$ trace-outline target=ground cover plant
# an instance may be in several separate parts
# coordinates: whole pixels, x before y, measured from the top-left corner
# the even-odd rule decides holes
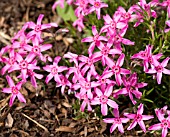
[[[28,98],[21,93],[21,89],[29,82],[37,93],[39,85],[43,85],[45,91],[50,83],[54,84],[62,96],[67,96],[76,100],[72,105],[74,120],[88,119],[94,117],[99,120],[108,125],[106,129],[107,135],[124,136],[127,132],[130,136],[135,134],[131,132],[139,131],[144,136],[160,136],[164,137],[168,136],[168,130],[170,127],[170,112],[169,108],[170,100],[170,88],[169,84],[170,76],[169,54],[170,16],[170,0],[159,1],[157,0],[147,1],[143,0],[135,1],[128,0],[124,1],[94,0],[65,0],[57,0],[53,5],[51,10],[59,15],[63,21],[62,25],[59,25],[55,22],[43,23],[44,14],[40,14],[35,22],[31,21],[26,22],[22,27],[12,38],[10,44],[1,48],[0,55],[0,61],[3,65],[1,72],[2,77],[6,77],[7,86],[3,87],[1,94],[7,93],[11,95],[7,99],[11,108],[16,100],[27,105]],[[56,47],[58,42],[55,39],[57,35],[70,35],[74,40],[71,45],[67,49],[60,53]],[[66,126],[63,129],[59,128],[55,132],[67,132]],[[87,128],[83,136],[88,136]],[[48,51],[53,51],[56,53],[50,55]],[[49,131],[44,126],[44,131]],[[29,119],[29,117],[23,114],[23,116]],[[56,89],[52,89],[54,93]]]

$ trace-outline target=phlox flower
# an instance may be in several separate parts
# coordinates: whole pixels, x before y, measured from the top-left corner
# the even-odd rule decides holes
[[[101,50],[99,52],[95,52],[96,57],[101,58],[102,64],[104,67],[106,64],[106,60],[107,60],[109,55],[113,55],[114,56],[116,54],[120,54],[123,52],[119,49],[110,48],[112,47],[112,44],[108,43],[106,44],[100,43],[98,46],[98,48]]]
[[[102,2],[100,1],[102,0],[89,0],[89,3],[93,6],[91,7],[90,8],[87,13],[89,14],[93,12],[94,11],[96,11],[97,17],[99,20],[100,18],[100,16],[101,8],[108,7],[108,5]]]
[[[27,45],[24,46],[24,48],[27,52],[28,51],[36,56],[38,56],[41,60],[45,62],[44,57],[42,53],[43,52],[51,48],[53,46],[50,44],[44,44],[42,45],[41,43],[41,46],[37,38],[35,37],[32,42],[33,44],[33,46]]]
[[[11,93],[11,95],[9,104],[11,107],[16,97],[18,98],[20,102],[22,102],[26,103],[26,101],[24,97],[19,91],[20,90],[23,83],[22,81],[21,81],[15,85],[13,81],[10,76],[7,75],[6,78],[9,85],[9,88],[3,88],[2,91],[4,93]]]
[[[37,85],[36,78],[40,80],[41,78],[42,80],[43,76],[44,75],[36,73],[31,69],[29,69],[27,70],[26,79],[29,77],[30,77],[31,83],[35,88],[39,87]],[[33,64],[36,66],[37,64],[37,60],[33,60],[32,63]],[[17,76],[17,78],[22,78],[22,75],[18,75],[20,76]]]
[[[136,27],[140,25],[144,20],[145,15],[147,18],[152,18],[150,17],[156,18],[157,16],[156,12],[150,8],[153,7],[154,7],[158,5],[158,2],[154,1],[152,1],[148,3],[146,3],[146,0],[141,0],[136,4],[138,5],[133,5],[132,7],[136,15],[137,22],[135,23],[134,27]],[[145,14],[146,11],[147,15]],[[145,12],[143,12],[144,10]]]
[[[107,67],[106,67],[103,72],[102,75],[96,74],[95,77],[98,81],[100,84],[101,91],[104,91],[106,88],[107,84],[110,85],[110,84],[115,85],[116,83],[116,82],[108,78],[106,78],[104,77],[106,72],[107,72],[109,68]]]
[[[143,131],[146,132],[146,128],[144,122],[142,121],[147,120],[154,118],[154,116],[150,115],[142,115],[144,110],[142,102],[138,107],[137,114],[134,114],[124,113],[124,117],[125,116],[130,119],[133,119],[133,121],[127,129],[128,130],[130,130],[134,128],[137,124],[138,123]]]
[[[37,21],[36,25],[34,22],[27,22],[28,26],[28,28],[32,29],[32,31],[30,31],[27,35],[27,37],[28,39],[33,37],[37,37],[40,42],[42,42],[43,41],[41,37],[41,34],[43,30],[53,27],[57,27],[59,26],[55,23],[43,24],[41,23],[44,16],[43,14],[40,14],[37,20]]]
[[[84,16],[83,18],[82,14],[78,19],[73,22],[73,26],[76,27],[77,26],[79,32],[81,32],[83,28],[84,30],[85,27],[83,23]]]
[[[153,58],[154,67],[153,67],[147,71],[146,72],[146,73],[153,74],[157,73],[156,77],[157,79],[157,83],[160,84],[161,84],[162,74],[163,73],[169,75],[170,75],[170,70],[169,70],[165,68],[168,64],[168,62],[170,58],[168,57],[161,62],[163,63],[158,62],[157,60]]]
[[[117,29],[122,30],[124,29],[126,32],[127,28],[126,30],[127,24],[128,23],[120,21],[121,15],[122,14],[114,14],[112,18],[107,14],[108,15],[103,16],[104,21],[105,21],[104,25],[101,29],[101,32],[106,32],[108,30],[107,34],[108,33],[110,35],[114,35],[112,34],[116,33],[116,31]]]
[[[88,50],[89,55],[92,55],[92,53],[96,45],[98,47],[100,45],[101,41],[108,41],[108,39],[106,37],[102,36],[100,36],[100,32],[99,34],[96,28],[96,26],[92,26],[92,32],[94,36],[92,37],[87,37],[82,39],[81,42],[92,42],[89,47]]]
[[[64,8],[64,4],[65,0],[58,0],[52,5],[52,9],[55,10],[58,5],[62,8]]]
[[[86,106],[87,106],[87,110],[90,111],[92,111],[92,108],[90,102],[91,99],[88,98],[87,94],[84,94],[76,93],[75,96],[76,97],[80,100],[83,100],[82,105],[81,103],[80,109],[83,113],[84,111]]]
[[[113,33],[110,37],[108,41],[109,44],[114,45],[116,49],[122,50],[121,46],[122,42],[124,45],[132,45],[136,44],[128,39],[124,38],[123,37],[124,33],[120,32],[122,33],[116,34],[118,33]]]
[[[147,72],[149,68],[149,63],[152,69],[154,66],[153,58],[154,59],[156,59],[157,60],[161,58],[162,54],[161,53],[154,55],[152,54],[152,50],[153,46],[149,45],[147,45],[145,50],[143,51],[139,51],[141,52],[134,54],[135,55],[131,56],[131,59],[135,59],[135,58],[144,60],[143,61],[144,71]]]
[[[11,50],[10,54],[9,52],[9,58],[5,57],[2,58],[2,62],[6,64],[5,65],[1,70],[1,74],[4,75],[6,72],[7,71],[15,64],[16,64],[16,52],[15,54],[14,50]]]
[[[114,73],[115,77],[117,85],[119,85],[119,87],[122,83],[121,73],[122,74],[127,75],[125,74],[130,74],[130,70],[128,70],[120,67],[123,65],[125,56],[124,54],[121,54],[116,63],[114,62],[109,58],[106,60],[106,64],[112,69],[110,70],[108,70],[105,74],[105,78],[111,77]]]
[[[100,104],[101,106],[101,112],[103,116],[106,116],[108,112],[108,108],[107,105],[111,106],[110,107],[118,109],[118,104],[114,101],[110,99],[109,98],[113,91],[113,85],[111,84],[107,86],[105,90],[106,91],[102,91],[98,88],[95,88],[95,93],[98,95],[91,100],[91,105],[95,105]]]
[[[168,129],[170,129],[170,115],[169,115],[166,117],[163,115],[159,109],[155,109],[155,112],[160,122],[161,123],[155,124],[153,125],[148,128],[148,130],[158,130],[162,129],[162,137],[166,137],[167,133],[168,133]]]
[[[130,7],[126,13],[126,11],[123,7],[119,6],[116,12],[114,12],[121,15],[120,21],[122,21],[120,22],[125,21],[126,23],[134,21],[136,19],[136,15],[132,13],[134,12],[134,11],[133,7]]]
[[[129,95],[129,96],[131,100],[134,105],[136,104],[136,102],[133,98],[133,94],[136,98],[140,99],[142,95],[142,94],[138,89],[138,88],[142,88],[148,85],[146,84],[148,83],[137,83],[137,75],[138,74],[135,73],[131,74],[127,79],[124,75],[122,78],[123,84],[125,87],[117,91],[114,95],[115,96],[117,96],[121,94],[128,95]]]
[[[96,72],[95,68],[94,63],[100,60],[101,59],[97,57],[95,53],[91,55],[88,56],[90,57],[83,56],[85,55],[80,55],[78,58],[79,61],[81,61],[80,65],[82,66],[81,72],[83,76],[84,76],[87,71],[89,70],[92,75],[96,75],[97,72]]]
[[[87,11],[87,7],[89,2],[87,1],[89,0],[76,0],[76,2],[74,3],[77,7],[78,6],[75,10],[75,15],[78,17],[82,16],[80,15],[84,16],[85,16],[85,15]]]
[[[110,133],[112,133],[118,126],[118,130],[122,133],[124,133],[124,130],[122,122],[123,123],[127,123],[129,120],[129,118],[123,118],[119,116],[119,110],[118,109],[114,109],[113,112],[115,118],[106,118],[102,120],[106,123],[112,123],[113,124],[110,129]]]
[[[31,70],[38,69],[38,70],[41,68],[32,63],[33,60],[35,56],[32,54],[31,53],[27,55],[25,59],[23,59],[23,58],[20,54],[16,53],[16,59],[18,63],[14,63],[10,68],[8,71],[8,73],[9,73],[16,70],[20,70],[21,72],[22,77],[23,81],[27,81],[26,80],[28,69]]]
[[[85,79],[82,75],[78,75],[78,82],[74,84],[73,83],[73,88],[76,90],[80,89],[80,94],[81,96],[85,94],[87,94],[87,96],[90,100],[91,99],[93,98],[92,89],[95,88],[101,84],[97,81],[92,81],[91,78],[92,75],[90,71],[87,73],[87,77]]]
[[[47,76],[45,81],[48,85],[48,83],[54,76],[54,79],[56,82],[61,81],[59,75],[59,73],[64,71],[69,69],[65,66],[58,66],[58,62],[62,59],[60,58],[62,57],[59,56],[55,57],[53,64],[54,65],[47,65],[44,67],[42,68],[46,71],[51,73],[47,75],[49,76]]]
[[[56,87],[61,87],[61,93],[64,94],[64,89],[65,91],[66,86],[71,87],[72,85],[70,81],[69,81],[67,77],[61,74],[60,73],[59,78],[61,78],[56,80],[60,80],[56,82]]]

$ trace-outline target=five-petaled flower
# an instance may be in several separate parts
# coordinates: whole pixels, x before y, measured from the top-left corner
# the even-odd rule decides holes
[[[162,129],[162,137],[166,137],[167,133],[168,133],[168,129],[170,129],[170,115],[167,115],[169,116],[165,118],[164,115],[164,113],[163,115],[159,109],[155,109],[155,112],[160,122],[161,123],[155,124],[153,125],[148,128],[148,130],[158,130]]]
[[[2,92],[7,93],[11,93],[12,94],[10,98],[10,103],[9,104],[11,107],[16,97],[18,98],[20,102],[22,102],[26,103],[26,101],[24,97],[19,91],[20,90],[23,83],[23,81],[20,81],[16,86],[10,76],[7,75],[6,78],[9,85],[9,88],[3,88]]]
[[[130,130],[134,128],[137,124],[138,123],[143,131],[146,132],[146,128],[144,123],[143,120],[148,120],[154,118],[154,116],[150,115],[142,115],[144,110],[143,105],[142,103],[141,103],[138,108],[137,113],[138,114],[134,114],[124,113],[124,116],[128,117],[129,119],[133,119],[133,121],[127,129],[128,130]]]
[[[127,123],[129,120],[129,118],[123,118],[119,116],[119,110],[118,109],[114,109],[113,112],[113,113],[115,117],[116,118],[106,118],[102,120],[106,123],[112,123],[113,124],[110,129],[110,133],[112,133],[118,126],[118,130],[122,133],[124,133],[124,131],[123,124],[121,123]]]

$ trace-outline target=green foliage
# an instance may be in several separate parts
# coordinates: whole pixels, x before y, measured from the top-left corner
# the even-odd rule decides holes
[[[61,18],[65,21],[75,21],[76,19],[76,15],[75,17],[74,11],[72,6],[68,6],[65,2],[65,4],[64,8],[62,8],[59,6],[57,6],[57,12],[60,17],[63,17]]]

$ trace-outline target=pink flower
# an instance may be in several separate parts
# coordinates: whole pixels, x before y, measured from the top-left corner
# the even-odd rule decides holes
[[[163,63],[159,63],[156,59],[153,58],[154,67],[150,69],[147,71],[145,72],[151,74],[157,73],[156,77],[157,79],[157,83],[160,84],[161,84],[162,74],[162,73],[170,75],[170,70],[169,70],[165,68],[167,65],[170,58],[168,57],[161,62]]]
[[[103,16],[104,22],[105,20],[105,25],[101,28],[101,32],[106,32],[108,30],[108,32],[107,33],[110,35],[114,35],[112,34],[116,33],[116,29],[122,30],[127,27],[127,23],[125,22],[120,21],[121,15],[122,14],[114,14],[112,18],[107,14],[108,15]]]
[[[51,48],[53,46],[51,44],[47,44],[41,45],[40,44],[37,38],[35,37],[33,40],[33,46],[27,45],[24,46],[24,49],[28,51],[36,56],[38,56],[41,60],[45,62],[44,57],[42,53],[43,52]]]
[[[102,120],[106,123],[112,123],[113,124],[110,129],[110,133],[112,133],[118,126],[118,130],[122,133],[124,133],[124,131],[123,124],[121,123],[127,123],[129,120],[129,118],[121,118],[119,115],[119,110],[118,109],[114,109],[113,112],[113,113],[115,117],[116,118],[106,118]]]
[[[83,56],[85,55],[80,55],[78,59],[80,59],[78,60],[82,62],[79,64],[83,64],[81,65],[82,67],[81,72],[84,77],[84,75],[90,68],[90,72],[92,75],[96,75],[97,72],[96,72],[95,68],[94,63],[100,60],[100,58],[96,57],[95,54],[90,55],[92,56],[89,55],[89,57]]]
[[[148,85],[146,84],[148,83],[137,83],[137,74],[136,73],[132,74],[127,78],[124,76],[122,77],[123,85],[126,87],[124,88],[123,88],[117,91],[114,95],[115,96],[121,95],[119,94],[129,95],[129,96],[131,100],[134,105],[136,104],[136,102],[133,98],[133,94],[136,98],[140,99],[142,95],[142,94],[138,89],[138,88],[142,88]]]
[[[83,21],[84,17],[82,16],[80,16],[77,20],[73,22],[73,25],[74,27],[77,26],[79,32],[80,31],[81,33],[82,29],[86,28],[85,27],[83,23]]]
[[[170,20],[168,20],[167,22],[166,20],[166,25],[168,25],[168,27],[170,27]],[[168,28],[163,31],[166,33],[170,31],[170,28],[169,28]],[[169,15],[170,17],[170,14]]]
[[[90,7],[89,11],[88,9],[88,14],[94,11],[96,11],[97,17],[99,20],[100,18],[100,16],[101,8],[108,7],[108,5],[102,2],[100,1],[102,0],[89,0],[89,3],[94,6]]]
[[[143,131],[146,132],[146,128],[144,123],[143,120],[148,120],[154,118],[154,116],[150,115],[142,115],[143,113],[144,107],[143,109],[143,104],[141,103],[138,107],[137,114],[134,114],[124,113],[124,117],[125,116],[129,118],[134,120],[133,121],[127,129],[128,130],[130,130],[134,128],[137,124],[138,123]]]
[[[7,71],[15,64],[16,64],[16,52],[15,54],[14,50],[10,50],[12,51],[9,53],[9,58],[6,57],[2,58],[2,62],[6,64],[1,70],[1,74],[4,75],[6,72]]]
[[[112,55],[114,56],[116,54],[120,54],[123,52],[119,49],[114,49],[110,47],[113,45],[108,43],[104,45],[105,44],[101,43],[98,45],[98,48],[101,50],[99,52],[95,52],[96,57],[102,58],[101,59],[103,67],[104,66],[105,66],[107,61],[106,61],[109,57],[107,56]]]
[[[87,95],[88,94],[81,95],[80,93],[76,93],[78,94],[75,94],[75,98],[76,96],[79,100],[83,100],[82,105],[81,103],[80,109],[83,113],[85,108],[87,105],[87,110],[90,111],[92,111],[92,106],[91,108],[90,100]]]
[[[56,82],[61,81],[58,73],[62,72],[68,69],[67,67],[63,66],[58,66],[58,62],[62,59],[60,58],[62,57],[59,56],[55,57],[53,64],[54,65],[47,65],[44,67],[42,68],[46,71],[51,73],[47,75],[49,76],[47,76],[45,81],[48,85],[48,83],[54,76],[54,79]]]
[[[148,130],[158,130],[162,129],[162,137],[166,137],[167,133],[168,133],[168,129],[170,129],[170,114],[169,116],[165,118],[163,114],[162,115],[159,109],[155,109],[155,112],[160,122],[161,123],[155,124],[153,125],[148,128]]]
[[[2,92],[6,93],[10,93],[13,95],[11,95],[9,104],[11,107],[16,97],[18,98],[20,102],[22,102],[26,103],[26,101],[24,97],[19,91],[20,90],[23,83],[21,80],[16,86],[10,76],[7,75],[6,78],[8,83],[10,87],[8,88],[3,88]]]
[[[100,89],[96,88],[95,89],[95,93],[97,94],[97,98],[96,96],[91,102],[91,105],[94,105],[101,104],[101,112],[103,116],[106,116],[108,112],[108,108],[107,105],[108,105],[113,108],[117,108],[118,110],[118,104],[114,101],[110,99],[109,98],[113,91],[113,85],[111,84],[107,86],[105,90],[105,91],[102,92]]]
[[[161,59],[159,58],[163,55],[161,53],[154,55],[152,55],[152,50],[153,46],[149,45],[147,45],[145,50],[143,51],[139,51],[141,52],[134,54],[131,58],[131,59],[135,59],[135,58],[144,60],[143,61],[144,71],[147,72],[149,68],[149,63],[152,69],[154,66],[153,59],[157,59],[155,60]]]
[[[56,80],[61,80],[56,82],[56,87],[60,87],[61,85],[61,93],[64,94],[64,89],[65,91],[66,86],[71,87],[72,85],[66,76],[65,76],[61,74],[60,73],[59,78],[61,78]]]
[[[58,5],[62,8],[64,8],[64,4],[65,0],[58,0],[53,4],[52,9],[55,10]]]
[[[92,75],[90,71],[87,73],[87,77],[85,78],[81,75],[76,75],[78,76],[77,80],[78,78],[78,82],[73,85],[73,88],[76,90],[80,89],[80,94],[81,96],[87,93],[87,97],[90,99],[92,99],[93,98],[92,89],[95,88],[100,85],[100,83],[95,81],[91,81],[91,77]]]
[[[77,7],[78,6],[75,10],[75,15],[78,17],[82,16],[80,15],[85,16],[85,14],[87,11],[86,12],[88,4],[89,3],[88,0],[76,0],[76,2],[74,3]]]
[[[93,42],[90,44],[90,48],[89,46],[88,51],[89,55],[92,55],[93,49],[94,51],[95,46],[99,46],[102,40],[103,41],[108,41],[106,37],[102,36],[101,37],[96,28],[96,26],[92,26],[92,32],[94,36],[93,37],[89,37],[83,38],[81,42]]]
[[[27,55],[25,59],[23,59],[23,57],[19,54],[16,53],[16,59],[18,63],[15,64],[15,63],[12,65],[8,71],[9,73],[16,70],[20,70],[21,72],[22,77],[23,81],[26,81],[26,78],[28,70],[28,69],[30,70],[39,69],[41,68],[32,63],[32,59],[33,60],[35,56],[32,54],[31,53]]]
[[[125,74],[130,74],[130,71],[126,69],[120,67],[123,65],[125,56],[124,54],[121,54],[116,63],[114,63],[109,57],[106,61],[106,63],[111,69],[112,70],[108,70],[105,74],[105,78],[111,77],[114,73],[115,77],[117,85],[119,85],[119,87],[122,83],[121,73],[122,74],[127,75]]]
[[[39,16],[36,24],[33,22],[29,22],[27,23],[29,28],[34,30],[30,31],[27,35],[27,38],[36,37],[37,37],[40,42],[42,42],[43,41],[41,37],[41,34],[43,30],[53,27],[57,27],[59,26],[55,23],[43,24],[41,23],[44,16],[45,15],[41,14]]]

